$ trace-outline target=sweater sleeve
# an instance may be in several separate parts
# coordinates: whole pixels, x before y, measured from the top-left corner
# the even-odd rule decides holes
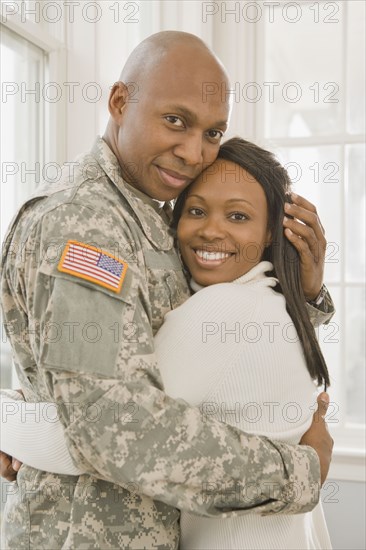
[[[43,402],[35,403],[27,403],[17,391],[11,390],[0,390],[1,450],[7,454],[34,468],[53,473],[73,475],[79,475],[84,472],[73,464],[65,439],[62,425],[59,420],[55,404]],[[33,445],[36,440],[37,444]]]

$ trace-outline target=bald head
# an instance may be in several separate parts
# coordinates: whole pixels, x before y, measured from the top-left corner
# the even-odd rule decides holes
[[[178,31],[163,31],[150,36],[140,43],[131,53],[121,73],[120,78],[121,82],[139,82],[170,57],[174,58],[175,54],[185,52],[186,56],[188,62],[193,60],[192,55],[197,56],[201,59],[216,66],[221,71],[223,76],[227,78],[224,68],[221,62],[202,40],[198,37],[189,33]]]

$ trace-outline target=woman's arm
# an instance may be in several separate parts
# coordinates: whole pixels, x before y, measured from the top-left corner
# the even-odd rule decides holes
[[[45,471],[59,474],[78,475],[83,473],[79,468],[75,467],[67,447],[62,425],[59,420],[56,404],[43,402],[37,403],[25,402],[20,393],[14,390],[0,390],[0,396],[1,447],[3,452],[34,468]]]

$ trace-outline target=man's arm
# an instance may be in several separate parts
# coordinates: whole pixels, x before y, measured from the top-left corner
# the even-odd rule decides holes
[[[14,455],[21,457],[24,462],[36,468],[55,473],[61,473],[71,475],[76,475],[83,472],[77,470],[67,456],[66,438],[62,429],[54,430],[55,423],[50,424],[44,415],[40,415],[37,421],[36,415],[27,418],[26,426],[22,421],[22,414],[19,402],[26,403],[21,396],[15,398],[9,395],[9,390],[5,390],[6,399],[1,399],[1,420],[2,446]],[[329,396],[323,392],[318,397],[318,409],[314,414],[311,426],[301,439],[300,444],[309,446],[316,450],[319,458],[321,474],[321,484],[323,484],[327,476],[330,463],[333,443],[329,436],[325,417],[329,403]],[[0,476],[10,481],[14,481],[22,463],[4,452],[0,450]],[[44,410],[53,405],[52,403],[38,403],[39,407]],[[28,461],[29,453],[32,453],[33,465]],[[32,440],[32,444],[24,440],[30,436]],[[49,445],[51,440],[55,443],[54,447]],[[17,449],[21,449],[18,454]],[[6,404],[11,406],[7,408]]]
[[[325,285],[323,285],[317,299],[311,301],[307,301],[306,305],[310,319],[314,327],[317,327],[323,324],[328,324],[332,318],[335,312],[335,307],[333,301],[329,292]]]
[[[124,486],[133,483],[138,492],[179,508],[211,516],[234,510],[243,510],[260,513],[299,513],[312,509],[318,499],[320,487],[319,458],[311,447],[284,445],[262,437],[243,433],[236,429],[204,417],[199,410],[187,406],[185,402],[171,399],[145,379],[145,373],[136,380],[104,379],[99,376],[82,376],[66,371],[49,371],[54,396],[65,414],[61,416],[70,451],[76,465],[90,474]],[[140,361],[139,369],[148,371],[149,367]],[[323,442],[329,435],[321,436]],[[62,402],[67,402],[68,406],[64,408]],[[328,455],[331,447],[328,440]]]

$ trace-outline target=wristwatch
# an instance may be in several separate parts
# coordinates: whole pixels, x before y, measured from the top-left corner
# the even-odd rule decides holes
[[[322,303],[327,292],[327,289],[325,285],[323,284],[321,288],[319,293],[315,299],[306,301],[312,306],[315,307],[319,307],[321,303]]]

